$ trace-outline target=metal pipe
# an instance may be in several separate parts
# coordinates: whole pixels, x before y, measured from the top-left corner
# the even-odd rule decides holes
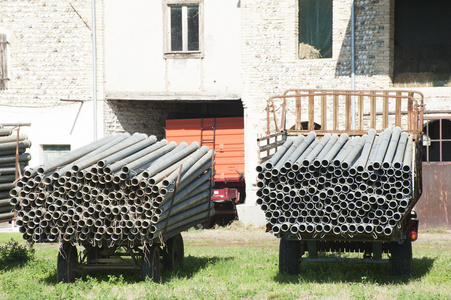
[[[302,142],[296,149],[292,154],[286,161],[284,165],[286,169],[292,168],[293,165],[297,160],[309,146],[315,139],[317,134],[313,131],[311,131],[302,141]]]
[[[399,127],[395,127],[392,131],[392,133],[391,138],[389,143],[384,157],[382,163],[382,168],[386,170],[390,168],[392,164],[393,159],[396,153],[395,153],[398,146],[399,139],[402,131],[403,130]]]

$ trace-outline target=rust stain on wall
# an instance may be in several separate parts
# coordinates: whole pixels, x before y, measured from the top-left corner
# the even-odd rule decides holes
[[[420,228],[434,228],[438,227],[443,228],[451,228],[451,199],[447,196],[451,194],[451,162],[443,162],[439,163],[423,163],[422,169],[423,189],[423,193],[415,207],[420,223]]]

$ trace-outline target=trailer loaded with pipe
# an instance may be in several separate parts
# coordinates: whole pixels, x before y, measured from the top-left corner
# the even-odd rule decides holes
[[[280,238],[279,259],[279,272],[284,273],[299,274],[302,261],[317,261],[332,260],[318,254],[324,252],[354,252],[363,253],[363,257],[354,261],[390,263],[393,275],[409,275],[412,270],[412,242],[418,238],[418,217],[413,209],[422,192],[421,175],[421,163],[423,108],[423,94],[414,91],[288,90],[283,95],[270,98],[267,103],[267,135],[258,139],[261,161],[257,168],[257,202],[265,213],[268,231]],[[286,124],[292,122],[294,126],[287,129]]]
[[[214,175],[214,153],[207,146],[199,147],[199,143],[176,143],[139,133],[124,133],[106,137],[70,152],[40,166],[26,169],[23,176],[11,192],[11,202],[17,211],[16,223],[25,240],[32,242],[52,242],[61,244],[58,255],[57,268],[57,281],[68,282],[73,281],[80,270],[140,270],[142,280],[148,277],[159,283],[160,263],[170,269],[182,266],[184,253],[181,232],[199,223],[208,221],[215,213],[210,197],[214,183],[210,180]],[[77,252],[77,244],[84,247],[83,251]]]

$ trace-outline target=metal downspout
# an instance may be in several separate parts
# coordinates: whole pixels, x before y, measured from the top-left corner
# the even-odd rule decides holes
[[[355,12],[354,8],[355,8],[354,0],[352,0],[351,5],[351,89],[355,91]],[[351,115],[352,120],[351,129],[355,130],[355,114],[356,110],[355,105],[355,101],[354,96],[352,96],[351,107]]]
[[[93,76],[93,138],[95,142],[97,139],[97,70],[96,59],[97,61],[96,54],[96,10],[95,1],[97,0],[93,0],[91,1],[92,7],[92,44]]]

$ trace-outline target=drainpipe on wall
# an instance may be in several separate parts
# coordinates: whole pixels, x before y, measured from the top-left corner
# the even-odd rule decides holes
[[[352,0],[351,3],[351,89],[355,91],[355,17],[354,4],[354,0]],[[351,129],[355,129],[355,101],[354,96],[352,96],[351,103],[351,115],[352,113],[351,119],[352,117]]]
[[[92,42],[93,76],[93,138],[95,142],[97,139],[97,76],[96,53],[96,13],[95,0],[91,0],[92,6]]]

